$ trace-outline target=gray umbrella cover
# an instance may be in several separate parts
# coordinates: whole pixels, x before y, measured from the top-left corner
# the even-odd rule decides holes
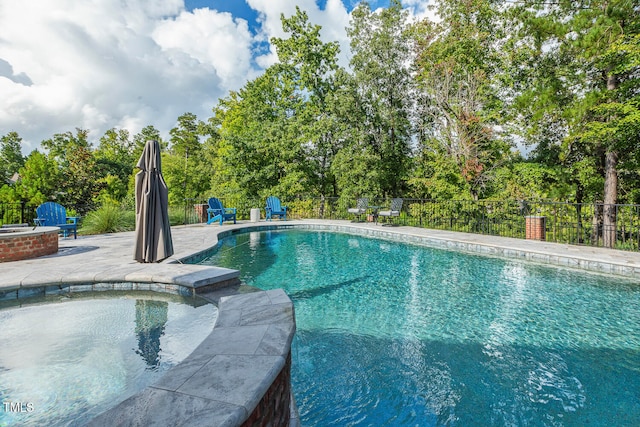
[[[158,262],[174,254],[168,212],[168,189],[162,176],[161,169],[160,147],[158,141],[150,140],[145,145],[143,152],[136,166],[140,170],[135,177],[136,222],[134,259],[139,262],[149,263]]]

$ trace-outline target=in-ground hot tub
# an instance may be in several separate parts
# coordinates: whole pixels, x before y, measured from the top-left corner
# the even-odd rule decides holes
[[[18,227],[0,228],[0,262],[14,261],[37,257],[52,254],[58,252],[58,227]]]
[[[167,374],[190,354],[212,332],[217,316],[217,308],[202,298],[147,291],[112,290],[96,292],[87,291],[62,292],[44,297],[28,297],[0,302],[0,339],[3,343],[0,355],[0,398],[3,404],[0,414],[0,426],[25,425],[86,425],[97,415],[141,391]],[[133,417],[124,425],[136,424]],[[127,284],[117,284],[125,289]]]

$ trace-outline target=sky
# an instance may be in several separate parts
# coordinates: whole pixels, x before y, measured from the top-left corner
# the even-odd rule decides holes
[[[152,124],[165,139],[180,115],[190,111],[203,121],[212,116],[212,108],[232,90],[238,90],[277,60],[275,52],[269,41],[271,37],[286,37],[281,28],[280,15],[293,16],[296,5],[308,13],[311,22],[322,26],[321,36],[325,42],[337,41],[341,44],[340,64],[347,67],[349,60],[349,45],[345,29],[349,24],[349,14],[357,4],[355,0],[63,0],[0,1],[0,137],[14,131],[22,138],[22,151],[25,156],[56,133],[73,132],[78,128],[89,130],[89,139],[95,146],[108,128],[127,129],[133,134]],[[428,0],[403,0],[402,4],[414,17],[425,17]],[[388,0],[370,0],[371,9],[388,6]]]

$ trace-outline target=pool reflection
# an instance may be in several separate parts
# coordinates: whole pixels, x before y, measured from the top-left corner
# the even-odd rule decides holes
[[[145,300],[136,300],[135,309],[135,331],[138,343],[138,348],[136,351],[143,359],[149,368],[156,370],[160,363],[160,338],[163,336],[168,314],[168,303],[163,301]]]

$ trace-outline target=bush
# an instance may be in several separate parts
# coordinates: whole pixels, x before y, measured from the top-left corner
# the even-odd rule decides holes
[[[89,212],[82,222],[81,230],[82,234],[101,234],[127,231],[131,231],[135,229],[135,211],[123,210],[120,206],[113,204],[105,204],[95,211]]]

